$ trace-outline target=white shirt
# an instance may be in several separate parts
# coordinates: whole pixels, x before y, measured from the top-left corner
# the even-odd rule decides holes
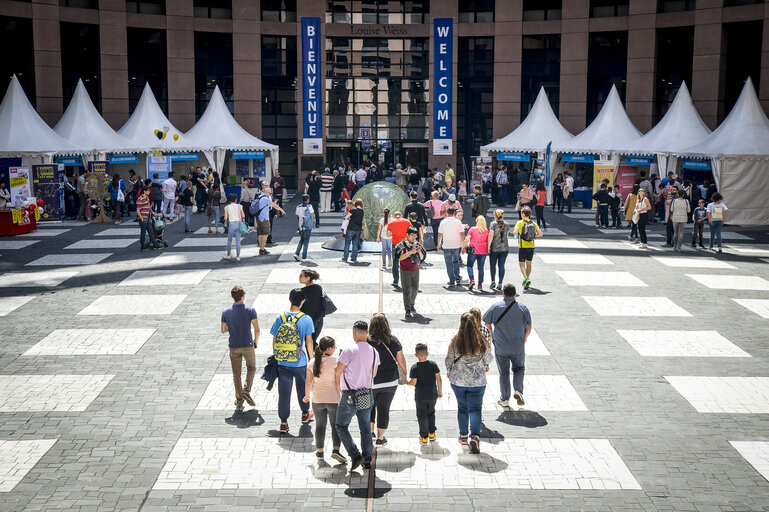
[[[355,181],[365,181],[367,176],[366,170],[360,169],[359,170],[355,172]]]
[[[298,225],[299,229],[303,228],[305,209],[308,208],[311,213],[314,214],[314,210],[311,204],[302,202],[297,206],[295,210],[295,214],[298,218]]]
[[[568,177],[567,177],[565,181],[565,185],[568,191],[572,192],[574,188],[574,179],[570,176]]]
[[[241,222],[243,219],[241,213],[242,206],[238,203],[232,203],[227,205],[224,209],[228,216],[228,222]]]
[[[172,178],[169,178],[164,181],[162,186],[163,194],[164,199],[174,199],[177,186],[177,182]]]
[[[456,249],[460,248],[465,237],[464,227],[461,221],[453,217],[446,217],[441,223],[438,230],[439,234],[443,234],[442,241],[442,249]]]
[[[380,237],[383,241],[386,240],[391,240],[391,236],[388,236],[387,233],[389,223],[392,219],[392,217],[389,219],[387,224],[384,223],[384,217],[381,217],[378,225],[382,226],[380,233]]]

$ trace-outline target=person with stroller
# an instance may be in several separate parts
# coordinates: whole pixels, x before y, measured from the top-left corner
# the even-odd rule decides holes
[[[140,242],[141,252],[149,248],[160,249],[164,247],[156,238],[153,222],[153,217],[157,215],[152,210],[150,203],[150,197],[152,180],[148,179],[145,182],[145,186],[138,195],[137,200],[137,216],[140,226]],[[145,245],[145,231],[149,237],[149,242]]]

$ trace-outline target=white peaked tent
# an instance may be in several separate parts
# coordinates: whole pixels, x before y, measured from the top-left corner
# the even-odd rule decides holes
[[[86,151],[62,137],[53,130],[42,120],[28,100],[15,74],[0,105],[0,157],[42,157],[44,162],[51,162],[54,154],[80,155]]]
[[[89,151],[98,159],[104,159],[106,153],[125,153],[142,151],[141,147],[132,146],[126,138],[114,131],[99,113],[93,104],[81,80],[79,79],[75,92],[64,114],[54,128],[54,131],[72,143]]]
[[[693,103],[686,84],[682,84],[667,112],[660,122],[644,136],[618,149],[618,153],[633,155],[656,155],[661,175],[665,174],[667,168],[675,172],[677,161],[676,152],[688,147],[702,140],[712,132],[701,119]]]
[[[593,122],[582,132],[566,142],[552,146],[552,151],[564,153],[599,154],[604,159],[619,148],[639,138],[642,134],[633,124],[627,115],[615,86],[613,86],[600,112]]]
[[[677,153],[681,157],[710,158],[712,170],[717,188],[724,197],[724,202],[730,209],[728,222],[743,225],[769,225],[769,204],[766,193],[769,188],[769,121],[757,97],[752,81],[748,79],[733,109],[721,125],[707,137],[692,146]]]
[[[213,170],[221,172],[227,151],[238,150],[262,150],[269,159],[271,165],[267,168],[272,169],[277,168],[279,147],[265,142],[251,135],[238,124],[229,110],[217,85],[204,113],[199,121],[184,135],[188,142],[201,147],[206,147],[203,151]]]
[[[545,89],[541,87],[534,104],[526,119],[512,132],[506,136],[491,143],[481,147],[481,154],[485,156],[492,152],[506,151],[513,152],[533,152],[544,153],[548,144],[551,142],[555,145],[567,142],[574,136],[562,126],[554,114],[549,102]]]
[[[165,152],[201,151],[207,147],[189,143],[183,133],[173,126],[160,108],[149,85],[146,84],[135,110],[128,120],[117,132],[128,140],[129,146],[141,148],[146,152],[155,150]],[[163,130],[167,128],[167,136],[162,140],[158,139],[154,130]],[[174,135],[178,134],[178,138],[174,141]]]

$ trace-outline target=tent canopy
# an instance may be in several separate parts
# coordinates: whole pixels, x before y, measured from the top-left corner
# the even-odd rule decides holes
[[[137,152],[143,149],[132,147],[127,139],[113,130],[99,113],[93,104],[81,80],[79,79],[75,92],[66,111],[54,128],[54,131],[75,145],[96,153],[118,153]]]
[[[0,105],[0,156],[7,157],[32,156],[57,153],[72,155],[79,155],[88,152],[67,140],[53,130],[42,120],[28,100],[15,74]]]
[[[719,127],[708,136],[697,143],[678,152],[678,156],[687,156],[700,158],[719,157],[725,155],[749,155],[763,157],[769,156],[769,120],[764,112],[758,99],[752,81],[748,78],[738,99],[731,112]]]
[[[189,143],[184,135],[174,126],[170,122],[160,108],[149,85],[147,83],[134,112],[128,120],[117,132],[126,138],[130,146],[141,148],[148,152],[154,150],[167,152],[201,151],[211,145],[198,145]],[[154,130],[162,130],[168,133],[163,140],[158,139]],[[178,138],[173,140],[177,134]]]
[[[660,122],[644,136],[618,149],[617,152],[631,155],[674,154],[682,149],[697,143],[709,135],[711,131],[701,119],[693,103],[686,84],[682,84],[667,112]]]
[[[553,146],[552,150],[563,153],[602,154],[611,153],[637,139],[643,134],[635,127],[627,115],[615,86],[613,86],[600,112],[593,122],[582,132],[567,142]]]
[[[554,114],[549,102],[545,89],[541,87],[534,104],[526,119],[512,132],[506,136],[480,148],[483,156],[493,151],[528,152],[544,152],[547,146],[551,142],[555,145],[567,142],[574,136],[562,126]]]

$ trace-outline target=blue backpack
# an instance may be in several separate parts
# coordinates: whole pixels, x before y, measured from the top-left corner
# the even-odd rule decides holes
[[[315,228],[315,222],[313,218],[312,213],[311,206],[308,204],[304,206],[304,211],[302,219],[302,224],[301,229],[305,230],[309,230]]]

